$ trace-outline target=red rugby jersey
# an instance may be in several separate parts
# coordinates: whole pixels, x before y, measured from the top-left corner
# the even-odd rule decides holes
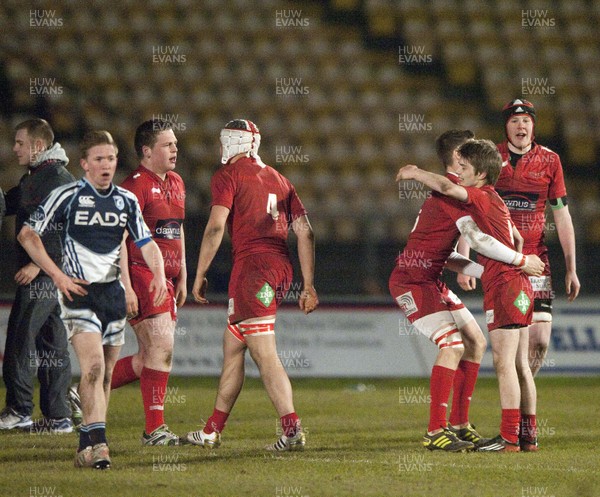
[[[502,156],[503,162],[501,172],[495,187],[498,194],[502,197],[508,208],[514,222],[524,239],[524,252],[538,254],[545,250],[544,240],[545,214],[546,201],[563,197],[566,193],[562,166],[559,156],[552,150],[534,143],[532,149],[521,157],[514,168],[510,165],[510,153],[506,141],[497,145],[498,149]]]
[[[448,257],[452,252],[460,234],[453,217],[449,216],[445,206],[453,200],[436,192],[431,192],[431,196],[425,200],[418,215],[403,252],[396,258],[396,266],[405,273],[407,283],[418,283],[425,280],[434,281],[440,277]],[[458,175],[447,173],[446,177],[455,183],[459,182]]]
[[[141,165],[123,181],[121,186],[134,193],[138,199],[143,217],[151,232],[153,240],[157,243],[163,255],[165,266],[165,274],[167,278],[176,278],[180,274],[182,249],[181,240],[181,230],[185,214],[185,187],[183,181],[179,175],[173,171],[168,171],[164,180],[148,169]],[[137,264],[146,265],[140,250],[132,242],[128,236],[127,244],[129,264]]]
[[[444,206],[447,214],[455,220],[469,214],[482,232],[491,236],[511,249],[515,249],[512,231],[511,217],[507,207],[492,185],[486,185],[480,188],[472,187],[465,187],[468,193],[468,199],[465,203],[453,200]],[[478,262],[484,266],[484,272],[481,279],[484,292],[488,292],[493,287],[513,279],[521,273],[521,269],[517,267],[491,259],[479,254]]]
[[[257,253],[276,253],[288,256],[287,238],[291,223],[299,217],[306,215],[306,211],[291,182],[274,169],[253,157],[243,157],[232,164],[228,164],[220,168],[213,176],[211,182],[212,206],[221,205],[231,210],[227,222],[232,241],[233,260]]]

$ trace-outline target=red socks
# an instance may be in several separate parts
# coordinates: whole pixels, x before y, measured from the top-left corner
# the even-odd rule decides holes
[[[430,393],[431,397],[430,412],[430,417],[428,431],[431,432],[441,428],[447,428],[446,416],[448,401],[455,374],[454,370],[440,366],[433,365],[430,383]]]
[[[507,441],[514,444],[518,444],[519,429],[521,416],[520,409],[502,409],[502,413],[500,431],[501,436]]]
[[[168,380],[170,373],[151,369],[144,367],[141,372],[140,380],[140,384],[145,414],[145,433],[149,434],[164,423],[164,401],[166,393]]]
[[[138,378],[133,369],[132,362],[134,356],[127,356],[117,361],[113,370],[111,382],[111,389],[115,389],[127,384],[131,383],[138,379]]]
[[[522,414],[520,424],[520,435],[521,437],[531,441],[537,437],[537,423],[535,414]]]
[[[281,417],[280,420],[283,432],[286,437],[293,437],[297,433],[300,428],[300,420],[298,415],[294,412],[288,414]]]
[[[468,361],[461,360],[458,365],[454,379],[453,386],[453,396],[452,407],[449,421],[450,425],[457,426],[463,424],[468,423],[469,419],[469,409],[472,395],[474,390],[478,375],[480,364]]]
[[[219,410],[215,408],[212,415],[209,418],[203,430],[205,434],[211,434],[216,431],[216,432],[221,433],[224,428],[229,415],[230,414]]]

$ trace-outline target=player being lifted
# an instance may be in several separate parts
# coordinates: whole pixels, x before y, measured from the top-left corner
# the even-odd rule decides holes
[[[461,232],[482,252],[491,257],[510,263],[519,264],[524,259],[520,254],[480,231],[472,222],[467,230],[464,222],[458,223],[445,212],[445,206],[453,201],[434,191],[432,195],[423,204],[404,250],[397,259],[395,268],[390,278],[390,292],[412,325],[439,347],[439,351],[432,370],[430,389],[431,400],[429,425],[423,443],[428,450],[441,450],[453,452],[471,450],[475,446],[485,442],[469,422],[469,406],[486,346],[486,341],[480,328],[472,315],[459,299],[440,279],[444,267],[481,277],[481,266],[459,256],[453,249]],[[457,184],[461,170],[457,148],[474,136],[469,130],[449,130],[436,139],[436,148],[446,170],[446,179]],[[446,419],[447,406],[451,388],[453,392],[452,408],[448,425]],[[525,269],[533,273],[537,271],[532,258]]]
[[[164,403],[169,375],[171,370],[174,345],[174,332],[178,308],[185,303],[187,293],[186,282],[187,278],[183,224],[185,212],[185,186],[180,176],[174,171],[177,157],[177,140],[170,123],[154,119],[143,122],[136,130],[134,142],[137,155],[141,162],[138,168],[127,177],[121,186],[134,193],[138,200],[144,219],[163,255],[169,297],[158,306],[154,305],[148,285],[152,278],[152,273],[145,262],[142,253],[131,238],[127,239],[127,253],[128,263],[123,269],[123,281],[126,292],[129,321],[135,332],[138,344],[137,354],[122,358],[116,363],[111,386],[114,389],[139,379],[145,416],[145,429],[141,440],[143,445],[179,445],[179,437],[170,431],[164,421]]]
[[[485,269],[481,278],[484,292],[484,308],[492,347],[494,364],[498,379],[502,412],[500,435],[479,445],[478,451],[520,451],[518,438],[521,411],[535,421],[536,407],[536,391],[528,360],[528,326],[531,322],[533,292],[529,280],[521,269],[527,268],[538,269],[529,273],[541,274],[543,263],[536,255],[518,255],[517,266],[491,259],[480,253],[479,260]],[[400,169],[396,180],[414,179],[421,182],[435,191],[454,199],[440,204],[440,214],[447,215],[462,228],[462,233],[471,245],[474,238],[467,236],[476,224],[484,233],[493,237],[511,249],[515,249],[513,235],[514,227],[506,206],[493,187],[501,168],[501,158],[493,143],[487,140],[470,140],[459,147],[458,152],[461,170],[459,185],[442,176],[421,170],[415,166],[410,165]],[[536,446],[521,447],[525,450],[537,450]]]
[[[144,222],[135,194],[112,184],[117,162],[117,147],[108,131],[90,131],[84,137],[81,146],[81,165],[86,175],[80,180],[55,189],[38,208],[18,235],[18,239],[37,265],[51,277],[59,291],[61,315],[81,367],[81,380],[79,385],[83,414],[79,445],[75,460],[75,467],[109,468],[111,464],[106,437],[106,415],[109,398],[112,371],[124,339],[126,309],[124,289],[119,278],[119,263],[122,241],[126,231],[140,250],[153,275],[149,285],[156,306],[161,304],[167,295],[162,255]],[[62,226],[61,239],[64,255],[62,272],[48,256],[40,237],[51,226]]]
[[[567,195],[560,158],[555,152],[535,142],[534,130],[536,114],[533,104],[523,99],[515,99],[505,105],[502,112],[507,140],[497,145],[503,159],[501,172],[496,185],[496,189],[507,205],[514,222],[524,238],[523,254],[537,254],[545,264],[543,276],[530,278],[534,292],[533,322],[529,328],[529,361],[534,376],[541,367],[547,351],[551,334],[553,293],[547,247],[544,240],[546,201],[551,206],[557,232],[564,256],[566,268],[565,284],[568,301],[572,302],[579,293],[580,285],[576,272],[576,253],[574,229],[567,204]]]
[[[260,143],[259,129],[250,121],[239,119],[227,123],[220,135],[223,167],[214,174],[211,183],[212,200],[210,216],[202,240],[193,292],[196,301],[205,304],[207,284],[206,274],[222,240],[226,225],[232,238],[233,266],[229,284],[229,317],[223,340],[224,362],[213,413],[202,430],[187,433],[187,442],[207,447],[219,447],[221,433],[243,385],[245,352],[247,348],[259,369],[266,390],[280,418],[283,434],[276,443],[266,446],[267,450],[278,451],[303,450],[305,443],[305,435],[294,407],[291,384],[277,354],[274,330],[277,308],[289,288],[292,278],[292,268],[286,241],[290,227],[298,238],[298,252],[304,287],[299,300],[300,308],[307,314],[316,309],[319,300],[313,286],[314,268],[314,236],[304,208],[292,184],[274,169],[263,163],[257,153]]]

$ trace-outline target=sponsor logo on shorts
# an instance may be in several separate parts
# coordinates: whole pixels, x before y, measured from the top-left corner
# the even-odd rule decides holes
[[[524,315],[526,314],[531,304],[531,301],[525,292],[522,290],[514,302],[515,307]]]
[[[407,317],[413,314],[419,310],[415,302],[411,291],[408,292],[396,298],[397,303],[402,311]]]
[[[228,316],[230,316],[234,314],[234,298],[230,298],[228,302]]]
[[[536,292],[541,292],[545,291],[548,292],[552,290],[551,283],[551,278],[547,276],[536,277],[530,276],[529,278],[532,288]]]
[[[256,295],[257,298],[265,307],[269,307],[275,297],[275,293],[271,286],[266,282],[265,282],[261,289],[260,289]]]
[[[492,309],[486,311],[485,316],[486,320],[486,324],[492,324],[494,321],[494,310]]]
[[[83,195],[78,198],[80,208],[81,207],[85,207],[94,208],[95,206],[95,200],[93,196],[85,196]]]

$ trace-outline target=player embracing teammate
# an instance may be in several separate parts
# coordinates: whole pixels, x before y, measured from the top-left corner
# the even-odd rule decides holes
[[[480,277],[482,268],[452,251],[460,233],[482,253],[504,262],[508,268],[511,264],[523,265],[531,274],[539,274],[542,266],[533,257],[528,260],[514,250],[510,239],[498,241],[477,222],[467,215],[457,217],[453,215],[454,201],[435,191],[424,203],[403,252],[399,256],[390,279],[390,292],[412,325],[434,343],[439,350],[431,375],[430,391],[431,399],[429,424],[423,443],[427,449],[454,452],[469,450],[486,443],[469,422],[469,406],[477,378],[480,363],[485,351],[486,341],[476,321],[458,298],[439,278],[445,266],[472,276]],[[454,185],[460,180],[462,168],[457,150],[474,135],[469,131],[451,130],[441,135],[435,143],[446,170],[445,182]],[[446,419],[446,411],[451,389],[454,390],[449,427]],[[400,171],[397,179],[422,179],[417,175],[413,178],[409,176],[410,169],[405,168]]]
[[[484,291],[484,309],[492,346],[494,364],[498,379],[502,411],[500,434],[494,438],[479,445],[478,451],[506,451],[537,450],[535,427],[536,411],[536,390],[528,360],[528,327],[531,322],[533,311],[533,292],[530,281],[521,269],[534,263],[544,266],[536,255],[521,256],[518,267],[490,259],[480,254],[478,259],[485,268],[481,278]],[[469,140],[458,149],[462,171],[459,185],[442,176],[421,170],[415,166],[406,166],[399,171],[397,180],[413,179],[454,200],[445,205],[443,211],[458,223],[475,223],[481,230],[514,250],[513,225],[508,209],[493,187],[500,173],[502,160],[493,143],[487,140]],[[530,421],[531,430],[529,443],[518,443],[522,417]]]

